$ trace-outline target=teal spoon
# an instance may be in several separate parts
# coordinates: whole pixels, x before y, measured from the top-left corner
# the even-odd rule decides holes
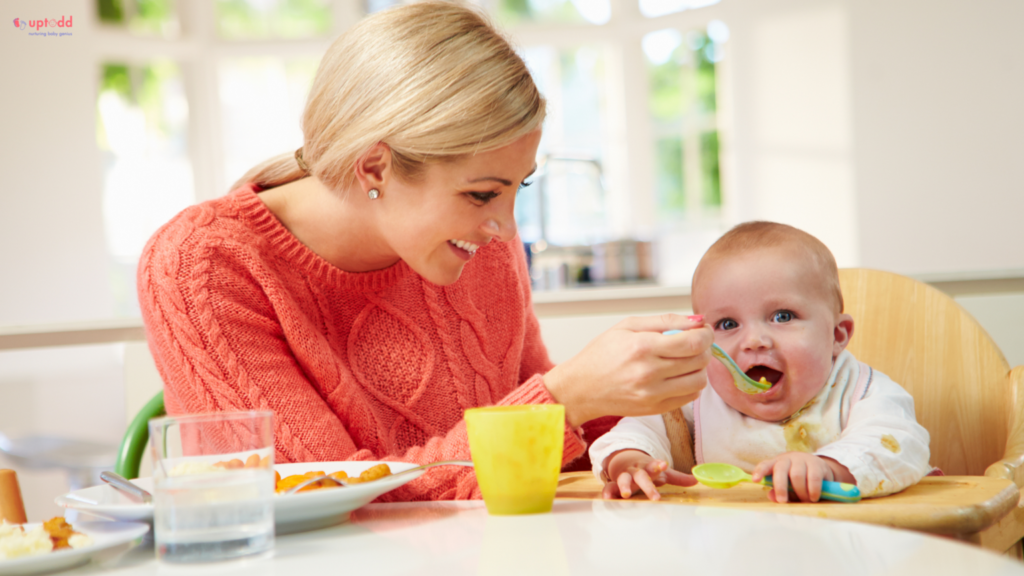
[[[717,489],[730,488],[741,482],[753,482],[752,477],[736,466],[718,463],[709,463],[695,466],[690,473],[702,484]],[[837,502],[852,503],[860,501],[862,496],[858,487],[852,484],[830,481],[822,481],[821,499]],[[766,476],[759,484],[771,487],[773,485],[771,476]]]
[[[713,343],[711,349],[712,355],[722,363],[730,373],[734,381],[735,386],[741,391],[750,394],[758,394],[771,389],[771,384],[764,377],[759,381],[754,380],[742,372],[730,356],[721,348],[717,344]],[[682,332],[681,330],[670,330],[662,333],[666,335],[676,334]]]

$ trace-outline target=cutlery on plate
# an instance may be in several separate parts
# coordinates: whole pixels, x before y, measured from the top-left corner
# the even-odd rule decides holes
[[[459,460],[449,460],[430,463],[389,475],[379,479],[391,478],[411,473],[433,467],[446,465],[472,467],[473,463],[471,461]],[[350,486],[362,483],[354,483],[350,484],[343,480],[338,479],[328,475],[313,477],[283,492],[285,495],[297,493],[300,489],[322,480],[328,480],[340,486]]]
[[[137,502],[144,503],[152,503],[152,495],[147,491],[116,473],[111,471],[103,471],[100,475],[101,479],[126,495],[131,499]]]

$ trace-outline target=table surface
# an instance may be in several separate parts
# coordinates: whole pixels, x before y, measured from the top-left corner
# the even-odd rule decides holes
[[[126,576],[165,574],[264,576],[290,574],[370,574],[377,576],[400,574],[487,575],[657,574],[669,568],[673,573],[786,575],[903,574],[957,575],[1024,574],[1024,566],[1007,558],[955,540],[860,523],[699,505],[691,506],[657,505],[641,501],[557,500],[552,513],[513,517],[488,516],[481,501],[373,504],[354,512],[349,522],[326,529],[277,537],[273,558],[181,567],[157,563],[151,545],[108,556],[67,574],[115,574]]]
[[[962,536],[984,531],[1016,510],[1021,496],[1017,486],[1010,480],[980,476],[941,476],[925,478],[919,483],[899,493],[882,498],[866,499],[856,504],[826,502],[778,504],[769,501],[766,494],[768,488],[753,483],[742,483],[728,490],[716,490],[700,485],[684,488],[673,486],[660,487],[661,502],[710,506],[810,516],[828,519],[856,521],[938,534]],[[557,497],[562,498],[600,499],[602,483],[590,473],[564,473],[560,479]],[[647,501],[644,495],[634,495],[632,500]]]

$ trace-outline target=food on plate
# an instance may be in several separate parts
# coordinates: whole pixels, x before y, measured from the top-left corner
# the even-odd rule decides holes
[[[11,524],[6,522],[0,523],[0,560],[11,559],[27,556],[39,555],[66,548],[78,549],[91,545],[93,541],[91,537],[74,531],[73,526],[67,523],[63,517],[55,517],[40,525],[26,531],[23,525]]]
[[[382,463],[371,467],[364,471],[356,478],[349,480],[348,483],[359,483],[373,481],[387,476],[391,474],[390,467],[386,464]]]
[[[213,463],[198,461],[189,461],[180,463],[173,467],[169,475],[176,476],[222,472],[226,470],[261,467],[266,468],[270,466],[270,456],[262,457],[255,453],[249,456],[244,462],[238,458],[225,461],[220,461]]]
[[[349,477],[345,471],[338,471],[328,475],[323,471],[311,471],[303,474],[291,475],[283,478],[275,471],[276,485],[276,492],[280,493],[288,490],[312,478],[326,475],[344,481],[348,484],[369,482],[391,475],[391,470],[387,464],[382,463],[373,466],[364,471],[358,477]],[[305,492],[322,488],[340,487],[329,480],[321,480],[302,488],[298,492]]]
[[[3,469],[0,472],[0,522],[6,521],[15,524],[22,524],[27,522],[24,506],[15,470]]]

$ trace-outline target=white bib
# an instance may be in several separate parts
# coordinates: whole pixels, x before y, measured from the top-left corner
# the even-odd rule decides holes
[[[836,360],[827,382],[816,396],[795,414],[780,422],[767,422],[749,417],[727,405],[709,385],[704,389],[694,407],[695,437],[695,456],[698,464],[711,462],[732,464],[750,473],[759,462],[787,452],[796,451],[814,453],[820,448],[837,440],[845,427],[853,405],[865,395],[874,373],[871,367],[856,360],[849,351],[843,351]]]

